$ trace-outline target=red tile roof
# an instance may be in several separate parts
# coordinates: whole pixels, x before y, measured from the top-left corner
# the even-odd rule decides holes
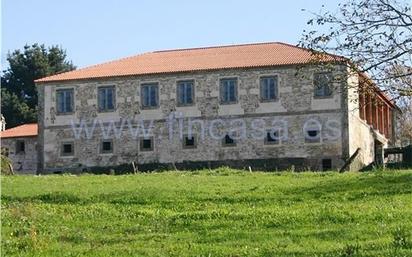
[[[24,137],[28,137],[37,136],[38,134],[38,127],[37,123],[33,123],[31,124],[25,124],[9,129],[5,130],[0,132],[0,138],[9,138]]]
[[[269,43],[261,43],[198,48],[158,51],[146,53],[80,69],[47,77],[36,80],[35,82],[46,82],[98,78],[138,75],[181,72],[200,71],[224,69],[261,67],[265,67],[308,63],[313,60],[313,56],[309,50],[284,43],[274,42]],[[325,55],[325,61],[331,61],[337,58],[332,55]]]

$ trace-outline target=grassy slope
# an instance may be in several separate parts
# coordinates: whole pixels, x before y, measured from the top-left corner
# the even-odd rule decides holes
[[[24,176],[2,177],[2,256],[231,256],[412,256],[412,171],[397,172],[357,173],[338,174],[334,173],[248,173],[223,170],[213,172],[181,173],[176,172],[119,176]]]

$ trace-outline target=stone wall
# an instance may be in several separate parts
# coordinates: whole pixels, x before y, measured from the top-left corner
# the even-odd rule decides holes
[[[345,103],[342,99],[341,89],[346,85],[335,83],[332,97],[318,99],[313,97],[313,74],[316,70],[307,66],[297,70],[294,66],[276,68],[229,70],[114,78],[39,84],[39,125],[41,133],[39,137],[40,146],[39,156],[42,171],[50,171],[70,168],[77,169],[93,166],[104,166],[135,162],[140,164],[159,163],[183,163],[184,161],[201,162],[233,160],[257,160],[273,159],[286,161],[296,159],[308,160],[308,166],[318,168],[323,158],[331,158],[334,168],[339,168],[345,158],[343,153],[348,139],[343,137],[347,111],[343,109]],[[249,132],[254,120],[261,119],[265,122],[264,128],[270,129],[272,120],[287,122],[288,139],[277,145],[265,145],[264,140],[247,137],[239,140],[235,147],[224,147],[220,140],[215,140],[207,136],[203,141],[199,140],[196,149],[183,149],[177,132],[170,141],[167,127],[169,114],[179,112],[186,118],[201,120],[208,128],[213,120],[218,118],[228,123],[234,119],[243,119]],[[96,120],[106,125],[113,121],[118,128],[125,119],[142,120],[154,120],[154,150],[149,152],[139,151],[139,140],[128,133],[119,138],[112,136],[115,150],[110,154],[100,154],[99,149],[103,134],[98,124],[90,140],[84,135],[76,140],[70,123],[77,124],[81,121],[92,122]],[[159,82],[159,91],[160,107],[156,109],[142,110],[140,106],[140,84],[147,82]],[[238,77],[238,100],[236,104],[219,105],[219,78]],[[273,102],[260,102],[259,89],[259,77],[269,75],[278,75],[279,100]],[[176,107],[176,81],[195,79],[195,105],[187,107]],[[100,113],[97,107],[97,86],[116,85],[116,111]],[[56,89],[73,88],[75,92],[75,112],[70,115],[56,115]],[[315,143],[305,143],[303,127],[306,121],[317,120],[322,126],[322,141]],[[61,142],[74,141],[75,155],[68,157],[60,155]],[[337,67],[336,74],[345,74],[345,68]],[[332,140],[328,136],[337,130],[338,137]],[[196,128],[194,134],[201,134],[200,128]],[[331,120],[336,122],[328,124]]]
[[[2,150],[7,149],[8,156],[12,162],[14,172],[18,174],[36,174],[38,162],[37,155],[37,137],[21,137],[19,138],[7,138],[1,139],[1,146]],[[20,152],[16,151],[17,149],[17,141],[23,141],[25,146],[25,152]]]

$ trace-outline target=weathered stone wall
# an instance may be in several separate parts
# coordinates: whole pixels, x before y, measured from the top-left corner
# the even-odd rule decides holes
[[[18,138],[7,138],[1,139],[1,148],[7,148],[8,152],[8,156],[12,163],[14,172],[18,174],[36,174],[38,162],[37,153],[37,137],[22,137]],[[25,145],[25,152],[16,152],[17,141],[24,141]]]
[[[206,161],[252,159],[289,159],[298,158],[319,160],[316,165],[312,160],[310,166],[317,167],[323,158],[333,159],[333,167],[338,168],[342,163],[343,141],[348,141],[340,134],[334,141],[325,137],[318,143],[305,143],[303,127],[307,120],[316,119],[322,126],[322,136],[331,133],[332,129],[326,129],[328,120],[337,121],[331,125],[341,133],[347,112],[342,110],[343,104],[341,90],[345,85],[335,83],[332,97],[319,99],[313,97],[313,69],[309,67],[301,68],[298,75],[296,67],[290,66],[276,68],[231,70],[114,78],[41,84],[39,92],[40,119],[39,124],[41,132],[39,139],[42,144],[40,154],[43,170],[57,170],[71,167],[79,169],[89,166],[103,166],[134,162],[141,163],[180,163],[184,161]],[[266,128],[271,128],[271,121],[277,119],[287,122],[289,138],[278,145],[265,145],[263,139],[259,140],[248,137],[240,140],[235,147],[223,147],[220,140],[214,140],[206,136],[203,142],[199,141],[196,149],[183,149],[179,137],[175,135],[172,140],[168,140],[167,119],[171,112],[181,112],[187,118],[202,120],[207,128],[213,119],[220,118],[226,121],[237,118],[244,119],[249,129],[254,119],[263,118]],[[114,150],[112,154],[100,154],[98,149],[103,135],[98,125],[90,141],[86,138],[74,139],[71,122],[77,123],[82,120],[90,122],[96,119],[105,123],[112,121],[118,122],[122,119],[130,119],[154,120],[154,151],[146,152],[139,151],[138,139],[131,137],[129,133],[124,133],[121,138],[113,138]],[[140,84],[147,82],[159,82],[159,91],[160,107],[156,109],[142,110],[140,106]],[[238,77],[238,100],[237,104],[219,105],[219,78]],[[176,107],[176,81],[193,79],[195,83],[195,105],[187,107]],[[259,89],[259,78],[268,75],[278,75],[279,100],[273,102],[260,102]],[[99,113],[97,106],[97,86],[116,85],[116,110],[112,112]],[[56,90],[61,88],[73,88],[75,92],[75,112],[70,115],[56,115]],[[71,157],[60,156],[61,142],[74,140],[75,154]],[[339,68],[336,73],[346,73],[345,68]],[[197,135],[201,134],[199,130],[195,131]]]
[[[360,148],[360,152],[358,156],[351,166],[350,170],[358,170],[374,162],[375,160],[375,142],[376,140],[382,143],[383,147],[387,147],[388,142],[383,135],[379,136],[379,132],[373,130],[373,128],[360,118],[359,107],[358,81],[359,77],[357,74],[351,73],[348,77],[348,97],[347,101],[348,129],[349,135],[347,143],[350,155],[354,154],[357,149]]]

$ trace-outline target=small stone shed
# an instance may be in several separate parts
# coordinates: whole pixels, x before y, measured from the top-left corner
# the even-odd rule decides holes
[[[37,123],[32,123],[30,124],[25,124],[9,129],[0,132],[1,144],[1,153],[9,158],[12,162],[14,172],[18,174],[36,174],[38,161],[37,142],[38,128]]]

